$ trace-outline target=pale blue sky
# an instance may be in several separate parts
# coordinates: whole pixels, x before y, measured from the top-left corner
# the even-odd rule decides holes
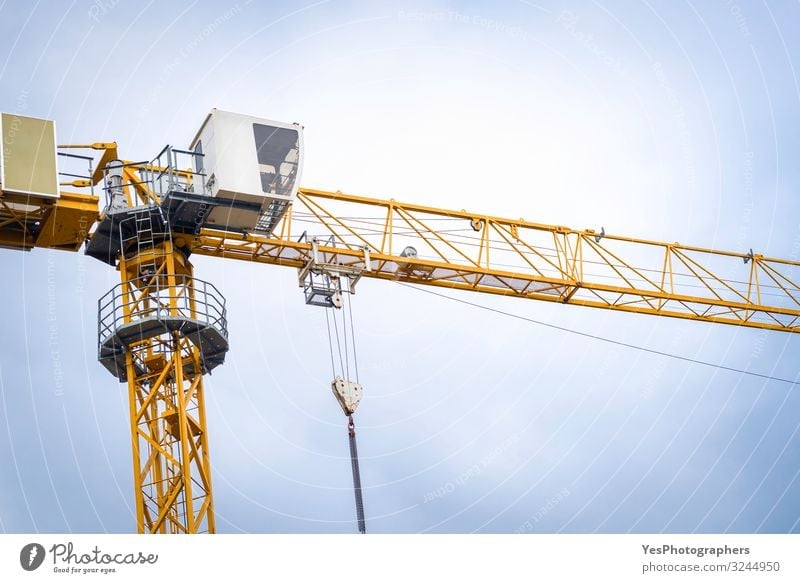
[[[97,1],[0,3],[0,110],[57,120],[59,142],[117,140],[126,159],[151,159],[166,143],[186,145],[212,106],[305,125],[306,153],[303,185],[549,222],[663,240],[797,259],[800,254],[800,94],[798,2],[400,2],[232,3],[226,13],[215,3]],[[363,281],[354,303],[365,397],[357,416],[368,529],[373,532],[787,532],[800,530],[800,400],[796,387],[671,360],[508,319],[383,281]],[[96,300],[118,281],[116,271],[82,255],[40,250],[27,254],[0,250],[4,314],[0,355],[0,531],[133,531],[132,482],[125,390],[96,361]],[[214,282],[228,299],[231,350],[226,364],[207,379],[209,427],[219,532],[353,532],[355,525],[344,419],[330,394],[324,312],[304,305],[293,270],[196,258],[196,276]],[[472,295],[466,299],[540,320],[680,355],[797,380],[798,339],[789,335]]]

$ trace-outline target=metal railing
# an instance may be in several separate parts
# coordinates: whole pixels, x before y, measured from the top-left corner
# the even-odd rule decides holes
[[[207,194],[207,184],[203,161],[204,157],[203,153],[180,149],[167,145],[162,150],[151,162],[146,168],[143,173],[150,184],[154,193],[161,197],[172,191],[192,192],[203,195]]]
[[[76,154],[60,151],[56,152],[60,159],[58,176],[60,185],[64,186],[68,185],[75,186],[75,182],[82,185],[76,187],[89,188],[90,194],[94,195],[93,167],[94,157]],[[79,167],[86,164],[86,171]],[[69,171],[63,169],[66,165]]]
[[[228,339],[225,299],[217,288],[209,282],[185,276],[176,276],[179,285],[171,286],[163,284],[163,276],[137,278],[126,285],[129,291],[125,292],[125,284],[118,284],[98,300],[98,341],[101,346],[121,328],[146,321],[165,321],[186,320],[213,327]]]
[[[135,181],[128,180],[120,184],[110,184],[108,178],[108,169],[104,167],[104,190],[106,197],[106,206],[110,203],[112,189],[127,186],[137,186],[149,192],[150,196],[149,204],[155,204],[158,198],[162,198],[171,191],[193,192],[199,194],[207,194],[208,186],[205,174],[203,170],[203,161],[204,157],[202,153],[179,149],[166,145],[152,161],[142,161],[126,163],[122,166],[133,168],[138,171],[139,180]],[[84,158],[76,155],[58,153],[59,155],[70,156],[76,158]]]

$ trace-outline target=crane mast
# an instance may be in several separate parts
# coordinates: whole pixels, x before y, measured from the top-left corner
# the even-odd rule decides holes
[[[10,183],[10,164],[28,164],[30,176],[52,172],[34,160],[0,151],[0,206],[0,247],[27,251],[37,247],[84,252],[118,269],[121,282],[101,298],[98,305],[98,359],[128,390],[137,530],[143,533],[214,533],[215,525],[203,375],[223,363],[229,346],[225,300],[214,285],[194,277],[191,254],[295,268],[307,303],[337,308],[343,288],[350,293],[364,277],[627,312],[794,333],[800,332],[800,288],[795,280],[799,261],[766,257],[751,250],[724,251],[617,235],[600,228],[581,230],[483,214],[299,187],[302,137],[299,126],[246,118],[244,127],[235,115],[214,110],[187,151],[168,147],[149,162],[119,161],[116,142],[59,146],[59,160],[86,164],[83,175],[61,171],[57,191],[37,192]],[[361,386],[337,377],[332,388],[349,419],[352,458],[356,460],[352,415],[360,399]],[[212,149],[230,130],[231,141],[253,125],[256,149],[247,155],[235,147]],[[0,130],[27,128],[38,141],[50,128],[3,113]],[[241,161],[252,157],[254,185],[234,185]],[[106,197],[103,211],[93,189],[102,182]],[[354,461],[357,505],[360,509],[360,478]],[[225,128],[226,120],[238,123],[234,131]]]
[[[127,384],[137,525],[139,533],[215,533],[214,511],[206,419],[203,375],[222,363],[228,348],[225,300],[213,285],[195,278],[187,252],[175,246],[169,225],[161,208],[154,203],[152,190],[144,186],[164,177],[162,167],[114,162],[106,166],[106,181],[109,204],[86,252],[118,268],[121,282],[100,299],[98,310],[98,358],[111,374]]]
[[[212,285],[194,278],[192,265],[168,238],[158,241],[151,241],[153,217],[146,211],[130,215],[139,242],[135,251],[120,255],[119,268],[121,283],[101,298],[99,308],[99,358],[109,371],[127,384],[137,526],[139,533],[198,533],[215,531],[210,463],[206,422],[203,374],[221,362],[227,346],[224,299]]]

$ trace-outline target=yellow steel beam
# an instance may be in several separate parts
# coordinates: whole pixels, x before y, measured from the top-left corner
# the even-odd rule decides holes
[[[98,219],[98,197],[92,195],[62,191],[58,199],[49,199],[26,195],[4,194],[0,195],[0,246],[21,250],[29,250],[34,247],[40,247],[76,251],[80,248],[91,228]]]
[[[36,240],[36,246],[73,251],[78,251],[86,239],[91,228],[99,218],[98,204],[99,200],[97,196],[85,194],[66,192],[62,191],[59,197],[44,218]]]
[[[800,332],[800,290],[795,275],[800,267],[798,261],[642,239],[472,213],[304,188],[300,191],[291,212],[272,236],[240,235],[207,229],[189,241],[194,253],[301,268],[311,257],[311,237],[320,238],[320,251],[343,264],[365,268],[363,276],[620,311],[790,332]],[[402,249],[413,245],[418,257],[402,257]],[[369,250],[370,265],[366,266],[364,248]]]

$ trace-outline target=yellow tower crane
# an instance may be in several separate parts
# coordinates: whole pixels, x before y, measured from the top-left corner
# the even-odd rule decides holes
[[[308,304],[335,307],[365,277],[643,314],[795,333],[800,332],[800,288],[793,278],[800,262],[766,257],[754,252],[731,252],[622,236],[600,230],[583,230],[474,213],[299,187],[302,165],[302,127],[212,110],[187,150],[167,147],[148,163],[119,159],[116,142],[56,146],[54,122],[9,114],[0,116],[0,247],[26,251],[37,247],[84,252],[118,269],[121,282],[100,299],[98,307],[98,360],[128,387],[137,531],[153,533],[215,532],[213,497],[202,376],[224,361],[228,340],[225,301],[213,284],[195,278],[189,256],[195,254],[296,268]],[[344,379],[333,390],[347,415],[357,407],[361,387]],[[66,171],[77,163],[86,166],[82,172]],[[102,183],[105,200],[94,193]]]

